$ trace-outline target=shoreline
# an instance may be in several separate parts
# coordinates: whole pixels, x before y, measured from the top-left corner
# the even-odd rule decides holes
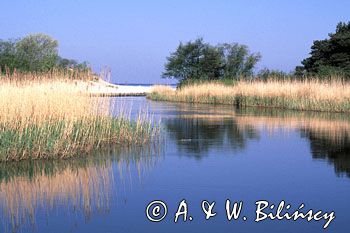
[[[89,92],[91,96],[113,97],[122,96],[146,96],[148,92],[149,94],[152,86],[137,86],[117,85],[100,79],[97,81],[90,81],[87,83],[81,85],[85,85],[84,89],[85,89]]]
[[[147,96],[147,94],[151,93],[151,91],[154,85],[145,86],[139,85],[140,86],[134,85],[121,85],[115,84],[105,81],[101,79],[96,80],[98,81],[76,81],[76,85],[78,85],[81,89],[81,91],[85,91],[87,90],[90,94],[90,96],[111,97],[135,96]],[[173,87],[167,86],[171,89]]]
[[[152,100],[161,101],[209,104],[232,105],[240,107],[276,108],[286,110],[311,111],[318,112],[346,113],[350,113],[350,83],[345,84],[338,82],[330,83],[314,81],[304,82],[295,81],[291,82],[272,81],[268,82],[246,82],[242,81],[234,85],[227,85],[215,83],[198,84],[194,85],[189,85],[175,91],[163,86],[157,86],[153,88],[151,92],[147,94],[147,98]]]

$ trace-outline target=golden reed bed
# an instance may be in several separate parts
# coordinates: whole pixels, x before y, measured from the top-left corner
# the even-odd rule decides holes
[[[148,96],[150,99],[157,100],[198,103],[227,104],[245,106],[252,106],[275,107],[288,109],[322,111],[339,112],[350,112],[350,84],[339,81],[322,81],[316,80],[294,81],[278,81],[272,80],[267,82],[259,81],[239,81],[234,85],[226,85],[215,82],[211,83],[197,84],[185,86],[175,91],[168,87],[164,86],[155,86]]]
[[[129,110],[123,106],[116,106],[112,98],[92,97],[87,89],[81,88],[81,80],[77,81],[60,76],[55,77],[42,75],[37,77],[33,76],[15,77],[1,77],[0,82],[0,161],[46,158],[61,158],[90,153],[98,148],[115,144],[140,145],[150,141],[156,134],[157,129],[145,116],[141,116],[135,121],[131,121],[127,115]]]

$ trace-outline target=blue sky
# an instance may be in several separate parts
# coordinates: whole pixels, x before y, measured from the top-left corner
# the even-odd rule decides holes
[[[308,56],[313,40],[326,38],[329,32],[333,32],[338,21],[350,21],[350,0],[327,0],[268,0],[264,1],[234,0],[191,0],[149,0],[145,1],[127,0],[123,1],[111,0],[1,0],[0,7],[0,38],[5,39],[22,37],[30,33],[35,33],[39,32],[49,34],[58,40],[60,44],[59,50],[62,56],[76,59],[82,61],[87,59],[95,70],[99,71],[101,67],[106,66],[112,68],[113,82],[126,83],[170,83],[171,81],[160,78],[166,58],[171,52],[175,50],[179,42],[191,40],[201,37],[213,44],[224,42],[236,42],[248,45],[252,52],[260,52],[263,57],[257,68],[264,67],[289,71],[299,64],[302,59]]]

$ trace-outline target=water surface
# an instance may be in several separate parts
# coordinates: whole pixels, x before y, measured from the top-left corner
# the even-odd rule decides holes
[[[230,106],[217,106],[176,103],[154,102],[141,97],[126,97],[117,99],[125,105],[132,104],[131,117],[137,117],[140,108],[147,109],[162,126],[163,138],[161,145],[139,148],[106,150],[88,158],[73,159],[60,161],[43,161],[0,164],[0,207],[1,231],[16,232],[310,232],[323,232],[324,221],[317,222],[295,221],[266,221],[255,223],[255,201],[264,200],[277,204],[283,199],[295,209],[303,202],[306,209],[323,210],[327,212],[335,211],[336,218],[325,231],[334,232],[345,232],[350,226],[348,211],[350,204],[350,116],[339,114],[300,112],[253,108],[236,109]],[[156,223],[148,221],[145,212],[146,207],[152,200],[162,200],[167,204],[168,214],[163,221]],[[225,200],[244,201],[242,215],[247,216],[247,221],[239,220],[230,222],[226,219]],[[188,202],[189,214],[194,221],[173,223],[179,202],[184,199]],[[202,200],[215,201],[215,217],[206,221],[201,206]]]

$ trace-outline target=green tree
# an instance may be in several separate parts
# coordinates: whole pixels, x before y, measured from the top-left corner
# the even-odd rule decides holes
[[[77,61],[73,59],[69,59],[60,57],[58,57],[57,62],[57,66],[61,68],[74,68],[78,63]]]
[[[13,72],[15,69],[26,72],[43,72],[51,70],[53,68],[59,68],[64,69],[69,68],[81,70],[85,71],[90,70],[89,66],[87,62],[78,63],[76,60],[63,58],[58,55],[58,41],[47,35],[41,34],[36,34],[27,36],[21,39],[13,40],[0,40],[0,72]]]
[[[224,76],[223,75],[223,70],[225,65],[223,57],[222,50],[219,48],[208,45],[204,48],[203,53],[204,54],[200,56],[199,64],[200,70],[198,79],[199,78],[209,80],[215,80],[219,79]]]
[[[336,33],[329,33],[329,38],[322,40],[317,40],[313,42],[311,49],[310,56],[302,61],[302,66],[296,66],[296,74],[299,75],[306,74],[311,75],[328,76],[333,74],[340,75],[350,78],[350,23],[339,22],[336,28]]]
[[[240,45],[236,43],[232,44],[221,44],[214,46],[204,42],[202,38],[192,41],[185,43],[187,44],[180,43],[175,52],[174,52],[167,58],[167,62],[165,65],[165,70],[163,73],[163,77],[168,78],[175,78],[181,80],[179,81],[200,79],[204,80],[233,79],[243,76],[248,76],[252,75],[256,64],[261,58],[260,54],[250,54],[246,45]]]
[[[58,42],[54,39],[47,35],[41,34],[35,34],[27,36],[20,40],[16,44],[16,56],[19,62],[19,68],[24,71],[38,71],[42,72],[47,71],[51,69],[56,66],[58,58]]]
[[[234,78],[242,76],[250,76],[253,74],[253,70],[257,62],[261,59],[261,55],[259,53],[255,54],[254,53],[250,54],[247,46],[238,44],[237,43],[229,44],[226,43],[218,46],[223,52],[224,58],[223,56],[224,62],[224,78]]]
[[[89,63],[85,61],[81,63],[73,59],[69,59],[60,57],[58,57],[56,66],[59,68],[65,69],[68,68],[83,70],[88,70],[89,68]]]
[[[292,74],[289,74],[283,71],[279,70],[271,70],[267,68],[262,68],[257,74],[257,78],[265,81],[269,79],[279,80],[283,80],[290,79],[292,78]]]
[[[177,78],[181,80],[186,79],[197,79],[201,78],[202,73],[200,65],[201,65],[201,60],[204,55],[204,51],[209,45],[204,43],[202,39],[198,39],[193,42],[191,41],[185,44],[180,43],[178,47],[174,53],[171,53],[170,57],[166,57],[168,62],[165,65],[165,72],[163,73],[163,77]]]
[[[0,40],[0,72],[5,70],[6,69],[14,70],[18,65],[18,61],[16,57],[16,53],[15,46],[16,41],[12,40],[6,41]]]

